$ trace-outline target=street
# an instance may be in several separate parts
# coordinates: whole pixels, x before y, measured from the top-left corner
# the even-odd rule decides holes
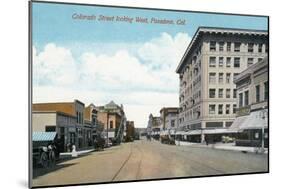
[[[123,143],[120,145],[107,148],[103,151],[93,152],[77,158],[60,162],[54,167],[46,171],[41,168],[34,169],[33,186],[60,185],[68,184],[91,183],[132,180],[151,179],[174,177],[181,177],[228,174],[237,173],[264,172],[268,170],[268,159],[266,154],[259,154],[220,150],[216,149],[185,146],[166,145],[156,141],[139,140],[131,143]]]

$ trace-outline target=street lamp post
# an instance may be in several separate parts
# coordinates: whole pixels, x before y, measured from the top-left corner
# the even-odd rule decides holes
[[[107,136],[106,143],[106,147],[108,147],[109,134],[108,131],[109,125],[108,127],[109,122],[108,124],[109,120],[109,114],[108,116],[109,112],[107,112]]]
[[[264,146],[265,130],[264,126],[262,123],[262,137],[261,152],[263,153],[265,151]],[[264,106],[262,108],[262,119],[265,119],[265,116],[267,112]]]

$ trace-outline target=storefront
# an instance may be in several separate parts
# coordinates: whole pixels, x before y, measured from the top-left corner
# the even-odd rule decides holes
[[[230,129],[233,130],[237,130],[238,132],[236,141],[236,145],[239,146],[248,146],[261,147],[263,142],[264,143],[264,147],[268,147],[268,119],[267,114],[268,116],[268,110],[266,109],[262,109],[264,110],[261,110],[250,112],[250,114],[245,116],[237,117]]]

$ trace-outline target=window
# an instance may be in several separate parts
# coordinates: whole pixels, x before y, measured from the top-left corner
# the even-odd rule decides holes
[[[219,83],[223,83],[223,73],[219,73]]]
[[[252,43],[248,43],[248,52],[254,52],[254,44]]]
[[[209,89],[209,98],[215,98],[216,96],[216,89]]]
[[[110,121],[110,129],[114,128],[113,127],[113,121]]]
[[[228,127],[229,127],[234,123],[232,122],[225,122],[225,126]]]
[[[206,128],[212,128],[223,127],[223,122],[206,122]]]
[[[248,58],[247,63],[247,67],[251,66],[253,64],[254,60],[253,58]]]
[[[239,93],[239,107],[242,107],[243,105],[243,93]]]
[[[237,43],[239,42],[235,43],[234,44],[234,52],[240,52],[241,43]]]
[[[234,80],[235,79],[236,79],[239,74],[240,73],[234,73],[233,78],[233,82]]]
[[[215,41],[211,41],[210,44],[210,51],[216,51],[216,42]]]
[[[231,42],[227,42],[227,51],[230,52],[231,50]]]
[[[233,104],[233,114],[236,114],[237,105],[235,104]]]
[[[210,57],[209,60],[209,67],[216,67],[216,57]]]
[[[262,58],[258,58],[258,62],[262,61],[264,59]]]
[[[171,127],[174,127],[175,125],[175,120],[171,120]]]
[[[256,87],[256,102],[260,102],[260,87],[258,84]]]
[[[224,49],[224,42],[219,42],[219,51],[223,51]]]
[[[249,91],[245,91],[244,94],[244,104],[245,106],[249,105]]]
[[[227,57],[226,60],[226,67],[231,67],[231,57]]]
[[[230,98],[230,92],[231,90],[230,89],[226,89],[226,98]]]
[[[209,114],[215,114],[215,104],[211,104],[210,106],[209,104]]]
[[[268,100],[269,94],[269,90],[268,81],[264,83],[264,100]]]
[[[219,104],[218,109],[218,114],[221,114],[219,115],[223,114],[223,104]]]
[[[219,57],[219,67],[223,67],[223,62],[224,58],[223,57]]]
[[[258,44],[258,52],[261,53],[262,53],[262,48],[263,44]]]
[[[216,82],[216,73],[209,73],[209,83],[215,84]]]
[[[233,98],[237,98],[237,89],[233,89]]]
[[[240,57],[235,57],[234,60],[234,68],[240,68]]]
[[[55,132],[56,130],[56,126],[46,126],[45,129],[46,132]]]
[[[79,112],[76,112],[76,122],[79,123]]]
[[[223,98],[223,89],[219,89],[219,93],[218,94],[219,98]]]
[[[226,73],[226,83],[230,83],[231,73]]]
[[[230,104],[226,104],[226,108],[225,112],[226,114],[230,114]]]

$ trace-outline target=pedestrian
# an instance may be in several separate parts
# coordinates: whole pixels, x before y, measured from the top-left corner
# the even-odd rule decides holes
[[[76,150],[76,146],[74,144],[72,147],[72,157],[78,157],[78,154]]]
[[[207,146],[208,146],[208,139],[209,138],[205,137],[205,141]]]

